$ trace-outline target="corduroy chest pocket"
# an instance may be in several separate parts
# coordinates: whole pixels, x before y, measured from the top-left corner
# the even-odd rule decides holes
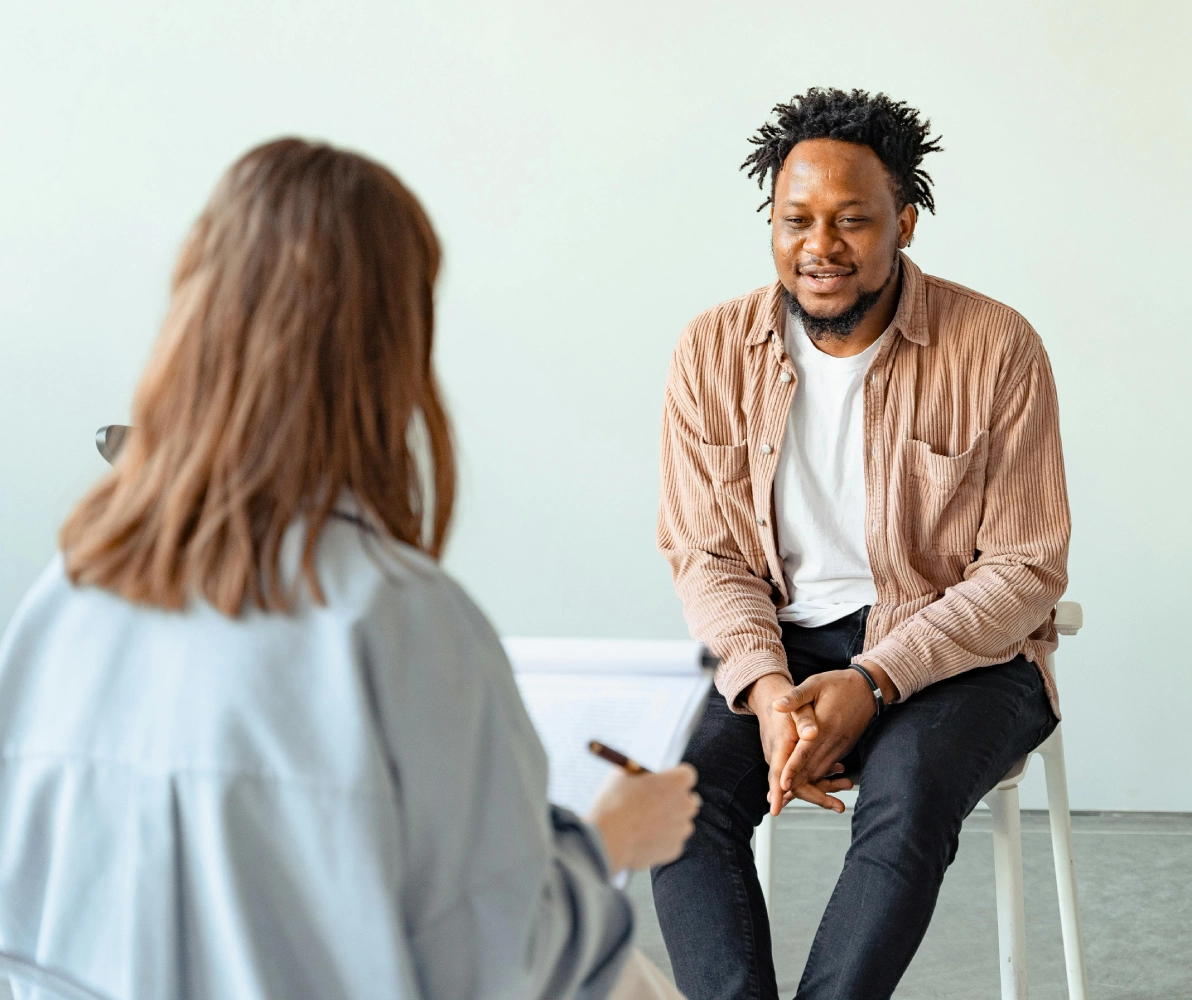
[[[753,509],[752,483],[749,474],[748,444],[730,445],[713,445],[701,441],[699,446],[704,463],[711,479],[715,496],[726,523],[743,554],[758,555],[764,551]]]
[[[952,457],[936,452],[926,442],[910,439],[906,443],[903,489],[905,493],[904,510],[913,526],[917,549],[923,554],[973,557],[983,506],[985,474],[988,451],[988,432],[983,429],[964,452]]]

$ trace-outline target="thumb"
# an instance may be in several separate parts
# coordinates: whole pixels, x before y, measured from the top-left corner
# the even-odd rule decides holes
[[[772,707],[775,711],[782,713],[791,713],[804,706],[813,704],[819,692],[820,682],[819,676],[812,676],[799,685],[791,692],[773,702]]]
[[[814,740],[818,735],[818,725],[814,709],[811,705],[807,704],[795,710],[792,714],[800,740]]]

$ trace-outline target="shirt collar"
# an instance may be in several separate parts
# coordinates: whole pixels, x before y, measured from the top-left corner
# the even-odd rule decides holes
[[[922,272],[906,255],[900,252],[902,285],[898,306],[890,327],[899,331],[908,340],[921,346],[926,346],[931,342],[927,319],[926,286]],[[766,342],[773,334],[782,335],[784,303],[781,284],[776,281],[769,289],[745,342],[747,346],[753,346]]]
[[[898,329],[905,338],[919,346],[928,346],[931,340],[930,336],[926,298],[926,284],[921,269],[908,257],[903,252],[899,253],[902,271],[902,285],[899,304],[891,324],[892,328]]]

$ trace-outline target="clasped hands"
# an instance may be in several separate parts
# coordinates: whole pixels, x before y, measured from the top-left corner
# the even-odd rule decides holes
[[[873,692],[862,675],[853,669],[843,669],[814,674],[797,687],[783,674],[769,674],[758,679],[749,690],[747,703],[759,721],[761,742],[769,768],[768,798],[771,814],[777,816],[783,807],[796,798],[841,813],[845,805],[830,793],[852,789],[852,781],[841,776],[844,769],[840,761],[852,749],[877,711]],[[896,699],[897,690],[884,671],[872,663],[865,664],[890,704]]]

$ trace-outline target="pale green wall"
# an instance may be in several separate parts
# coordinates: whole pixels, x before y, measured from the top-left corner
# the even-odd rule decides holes
[[[929,113],[948,150],[932,159],[940,216],[923,220],[912,254],[924,268],[1005,300],[1041,331],[1058,377],[1075,525],[1071,595],[1086,605],[1087,632],[1065,646],[1061,673],[1075,807],[1190,810],[1192,672],[1182,642],[1189,598],[1188,375],[1190,88],[1188,4],[871,2],[848,3],[536,2],[311,3],[215,0],[191,4],[88,2],[0,6],[0,421],[0,623],[51,554],[57,526],[77,494],[102,470],[90,438],[98,424],[121,420],[165,303],[167,277],[179,240],[224,166],[253,142],[290,131],[354,146],[391,164],[426,202],[447,248],[439,360],[458,427],[464,490],[449,563],[506,633],[665,637],[685,634],[666,568],[653,551],[658,414],[667,361],[682,324],[700,309],[771,280],[766,224],[753,211],[763,197],[735,170],[771,105],[814,83],[884,89]]]

